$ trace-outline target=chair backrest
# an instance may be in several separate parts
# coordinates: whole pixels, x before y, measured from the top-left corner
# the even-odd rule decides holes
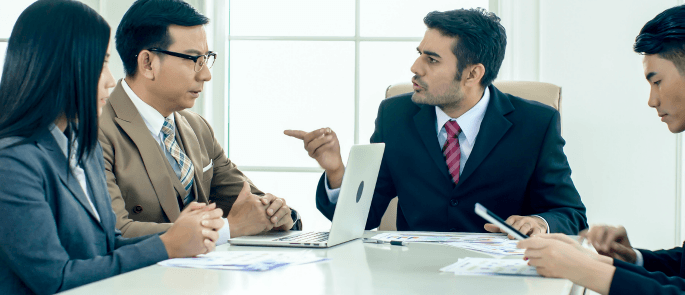
[[[508,93],[526,99],[536,101],[546,104],[555,108],[561,113],[561,87],[548,83],[524,81],[498,81],[493,83],[495,87],[504,93]],[[397,197],[395,197],[390,202],[381,220],[379,230],[392,231],[396,231]],[[386,90],[386,98],[413,91],[412,84],[407,82],[390,85]]]

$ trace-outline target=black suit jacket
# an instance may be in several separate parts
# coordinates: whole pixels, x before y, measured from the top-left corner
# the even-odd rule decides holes
[[[644,268],[649,271],[658,271],[662,272],[668,276],[679,276],[685,278],[685,266],[682,264],[685,263],[685,259],[683,259],[684,252],[682,247],[672,248],[674,249],[653,251],[642,249],[638,250],[642,253],[644,261]]]
[[[384,142],[386,146],[366,227],[370,229],[378,227],[389,202],[393,197],[398,196],[397,230],[434,231],[484,232],[485,220],[474,213],[474,206],[477,201],[503,218],[513,215],[539,215],[548,221],[551,232],[576,234],[587,226],[584,206],[571,180],[571,170],[562,149],[565,143],[561,136],[560,115],[555,109],[537,102],[529,101],[501,92],[493,85],[489,86],[491,96],[472,152],[466,163],[456,187],[451,180],[437,137],[435,106],[415,104],[411,99],[412,93],[403,94],[384,100],[380,105],[371,142]],[[319,182],[316,199],[317,207],[327,218],[332,219],[335,205],[330,202],[325,190],[325,174]]]
[[[683,255],[685,254],[682,247],[667,250],[652,251],[639,249],[644,259],[644,268],[618,260],[614,260],[614,264],[616,268],[610,287],[610,294],[683,294],[685,291],[685,271]]]

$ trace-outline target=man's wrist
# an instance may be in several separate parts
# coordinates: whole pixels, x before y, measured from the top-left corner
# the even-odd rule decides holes
[[[542,221],[538,223],[544,228],[543,234],[544,233],[550,233],[549,225],[547,221],[542,217],[538,215],[531,215],[531,217],[535,217]]]
[[[338,189],[341,185],[345,170],[343,165],[337,169],[331,170],[326,170],[326,174],[328,178],[329,184],[329,188],[334,189]]]
[[[235,238],[243,236],[242,230],[239,224],[239,222],[236,222],[232,220],[230,215],[226,218],[228,225],[229,223],[230,236],[231,238]]]

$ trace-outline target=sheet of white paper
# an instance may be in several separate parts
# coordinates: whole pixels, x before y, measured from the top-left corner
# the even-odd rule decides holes
[[[449,235],[428,233],[424,234],[416,233],[380,233],[370,239],[386,242],[394,241],[415,242],[436,242],[450,246],[472,250],[496,257],[502,257],[510,255],[523,255],[525,249],[516,249],[517,240],[510,240],[504,235],[482,234],[459,234]]]
[[[377,240],[385,242],[395,241],[416,242],[464,242],[475,241],[486,242],[494,240],[500,241],[498,240],[506,239],[506,235],[480,234],[453,234],[449,235],[443,234],[428,233],[424,234],[412,232],[413,233],[384,233],[378,234],[371,238],[373,240]]]
[[[217,251],[191,258],[184,258],[170,259],[157,263],[162,266],[177,267],[213,269],[256,271],[265,271],[289,265],[296,265],[324,261],[329,259],[318,257],[309,251],[283,252],[263,251]]]
[[[454,273],[458,275],[505,275],[528,276],[540,276],[534,267],[527,265],[526,261],[515,259],[474,258],[463,258],[454,263],[439,270],[441,271]]]
[[[518,255],[522,256],[526,249],[520,249],[516,248],[516,243],[519,241],[513,240],[509,240],[505,238],[500,241],[494,241],[486,243],[474,242],[475,241],[467,242],[454,242],[442,243],[449,246],[461,248],[479,252],[497,257],[501,257],[513,255]]]

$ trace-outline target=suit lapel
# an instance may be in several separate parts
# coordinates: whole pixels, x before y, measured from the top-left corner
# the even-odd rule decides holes
[[[168,160],[162,155],[160,147],[151,135],[141,116],[119,82],[117,86],[110,95],[110,101],[116,115],[115,121],[122,129],[129,136],[136,146],[144,163],[145,169],[157,196],[160,204],[167,216],[172,222],[177,219],[180,214],[180,210],[174,189],[170,179],[166,173],[160,173],[160,171],[167,171],[164,163]]]
[[[436,123],[435,106],[419,105],[421,109],[419,111],[414,117],[414,122],[422,141],[426,148],[430,157],[431,157],[445,178],[451,181],[451,177],[447,168],[446,162],[437,138]]]
[[[513,124],[504,116],[514,110],[514,108],[510,101],[504,95],[504,94],[491,85],[490,90],[491,95],[489,104],[485,113],[475,144],[471,153],[460,176],[459,184],[454,188],[456,189],[465,182],[510,128]]]
[[[178,143],[183,146],[183,150],[190,159],[194,166],[194,184],[192,188],[193,189],[197,200],[202,201],[206,201],[207,199],[202,190],[198,188],[202,182],[202,175],[203,164],[201,158],[200,144],[195,133],[185,118],[185,117],[175,111],[175,122],[181,141]]]
[[[37,141],[39,146],[49,155],[49,159],[51,159],[53,165],[58,168],[56,170],[62,183],[68,188],[82,206],[90,215],[94,222],[104,229],[96,216],[90,203],[81,186],[75,176],[70,172],[71,170],[68,166],[68,162],[63,152],[49,130],[39,137]]]

